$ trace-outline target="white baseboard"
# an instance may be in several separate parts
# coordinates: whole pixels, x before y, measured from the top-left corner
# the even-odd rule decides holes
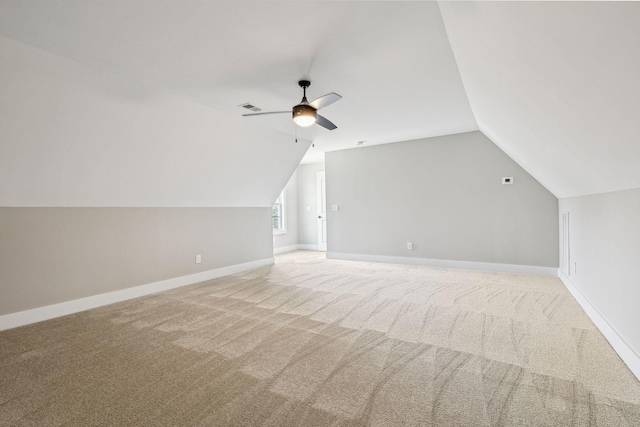
[[[293,251],[298,250],[298,245],[291,245],[289,246],[274,248],[273,251],[274,255]]]
[[[317,251],[318,249],[317,245],[301,244],[295,244],[297,245],[292,245],[283,247],[275,248],[273,250],[274,255],[293,251],[298,250],[308,250]]]
[[[338,259],[369,262],[373,262],[414,265],[473,270],[491,272],[499,272],[525,274],[548,275],[557,276],[557,268],[551,267],[547,267],[520,265],[489,263],[448,260],[444,260],[420,258],[371,255],[351,254],[327,252],[327,259]]]
[[[0,331],[51,319],[122,301],[205,281],[269,265],[274,263],[274,258],[263,259],[229,266],[143,285],[55,304],[0,316]]]
[[[626,342],[608,322],[593,305],[559,268],[558,270],[558,276],[568,290],[573,296],[589,317],[604,336],[616,352],[638,379],[640,380],[640,357]]]

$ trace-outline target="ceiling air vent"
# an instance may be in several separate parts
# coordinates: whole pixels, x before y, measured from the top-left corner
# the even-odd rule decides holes
[[[249,103],[244,103],[246,104],[242,104],[239,106],[250,110],[254,112],[259,112],[263,110]]]

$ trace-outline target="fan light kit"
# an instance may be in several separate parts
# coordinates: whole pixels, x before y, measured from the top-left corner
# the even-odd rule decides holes
[[[323,108],[334,103],[343,97],[333,92],[323,96],[309,103],[306,97],[306,89],[310,86],[311,82],[307,80],[300,80],[298,83],[303,90],[303,97],[300,103],[294,106],[291,111],[282,111],[246,114],[242,116],[252,116],[274,114],[279,114],[290,113],[295,123],[300,126],[305,127],[311,126],[315,123],[329,130],[338,128],[332,122],[317,113],[318,109]]]
[[[312,125],[316,122],[317,118],[317,111],[313,108],[307,105],[298,105],[293,108],[292,114],[294,122],[298,125],[303,127],[307,127]]]

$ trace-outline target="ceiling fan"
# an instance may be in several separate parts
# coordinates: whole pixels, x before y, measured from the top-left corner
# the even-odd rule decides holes
[[[307,80],[300,80],[298,83],[303,90],[303,97],[300,103],[294,106],[291,111],[283,111],[267,112],[248,114],[242,116],[253,116],[275,114],[282,114],[287,113],[292,114],[293,119],[296,124],[303,127],[311,126],[315,123],[329,130],[333,130],[338,127],[327,119],[319,114],[317,114],[317,110],[328,106],[341,99],[341,95],[332,92],[316,99],[309,103],[306,97],[306,89],[310,86],[311,82]]]

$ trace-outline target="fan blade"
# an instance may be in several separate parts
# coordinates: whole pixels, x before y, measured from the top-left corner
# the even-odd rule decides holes
[[[285,113],[292,114],[291,110],[287,111],[283,111],[269,112],[253,113],[249,114],[245,114],[241,115],[244,117],[251,116],[265,115],[276,114],[281,114]]]
[[[324,117],[318,114],[317,115],[317,119],[316,123],[321,126],[329,130],[333,130],[337,128],[337,126],[330,121]]]
[[[330,93],[318,98],[310,103],[308,104],[314,108],[319,109],[326,107],[341,99],[342,97],[341,95],[334,93]]]

